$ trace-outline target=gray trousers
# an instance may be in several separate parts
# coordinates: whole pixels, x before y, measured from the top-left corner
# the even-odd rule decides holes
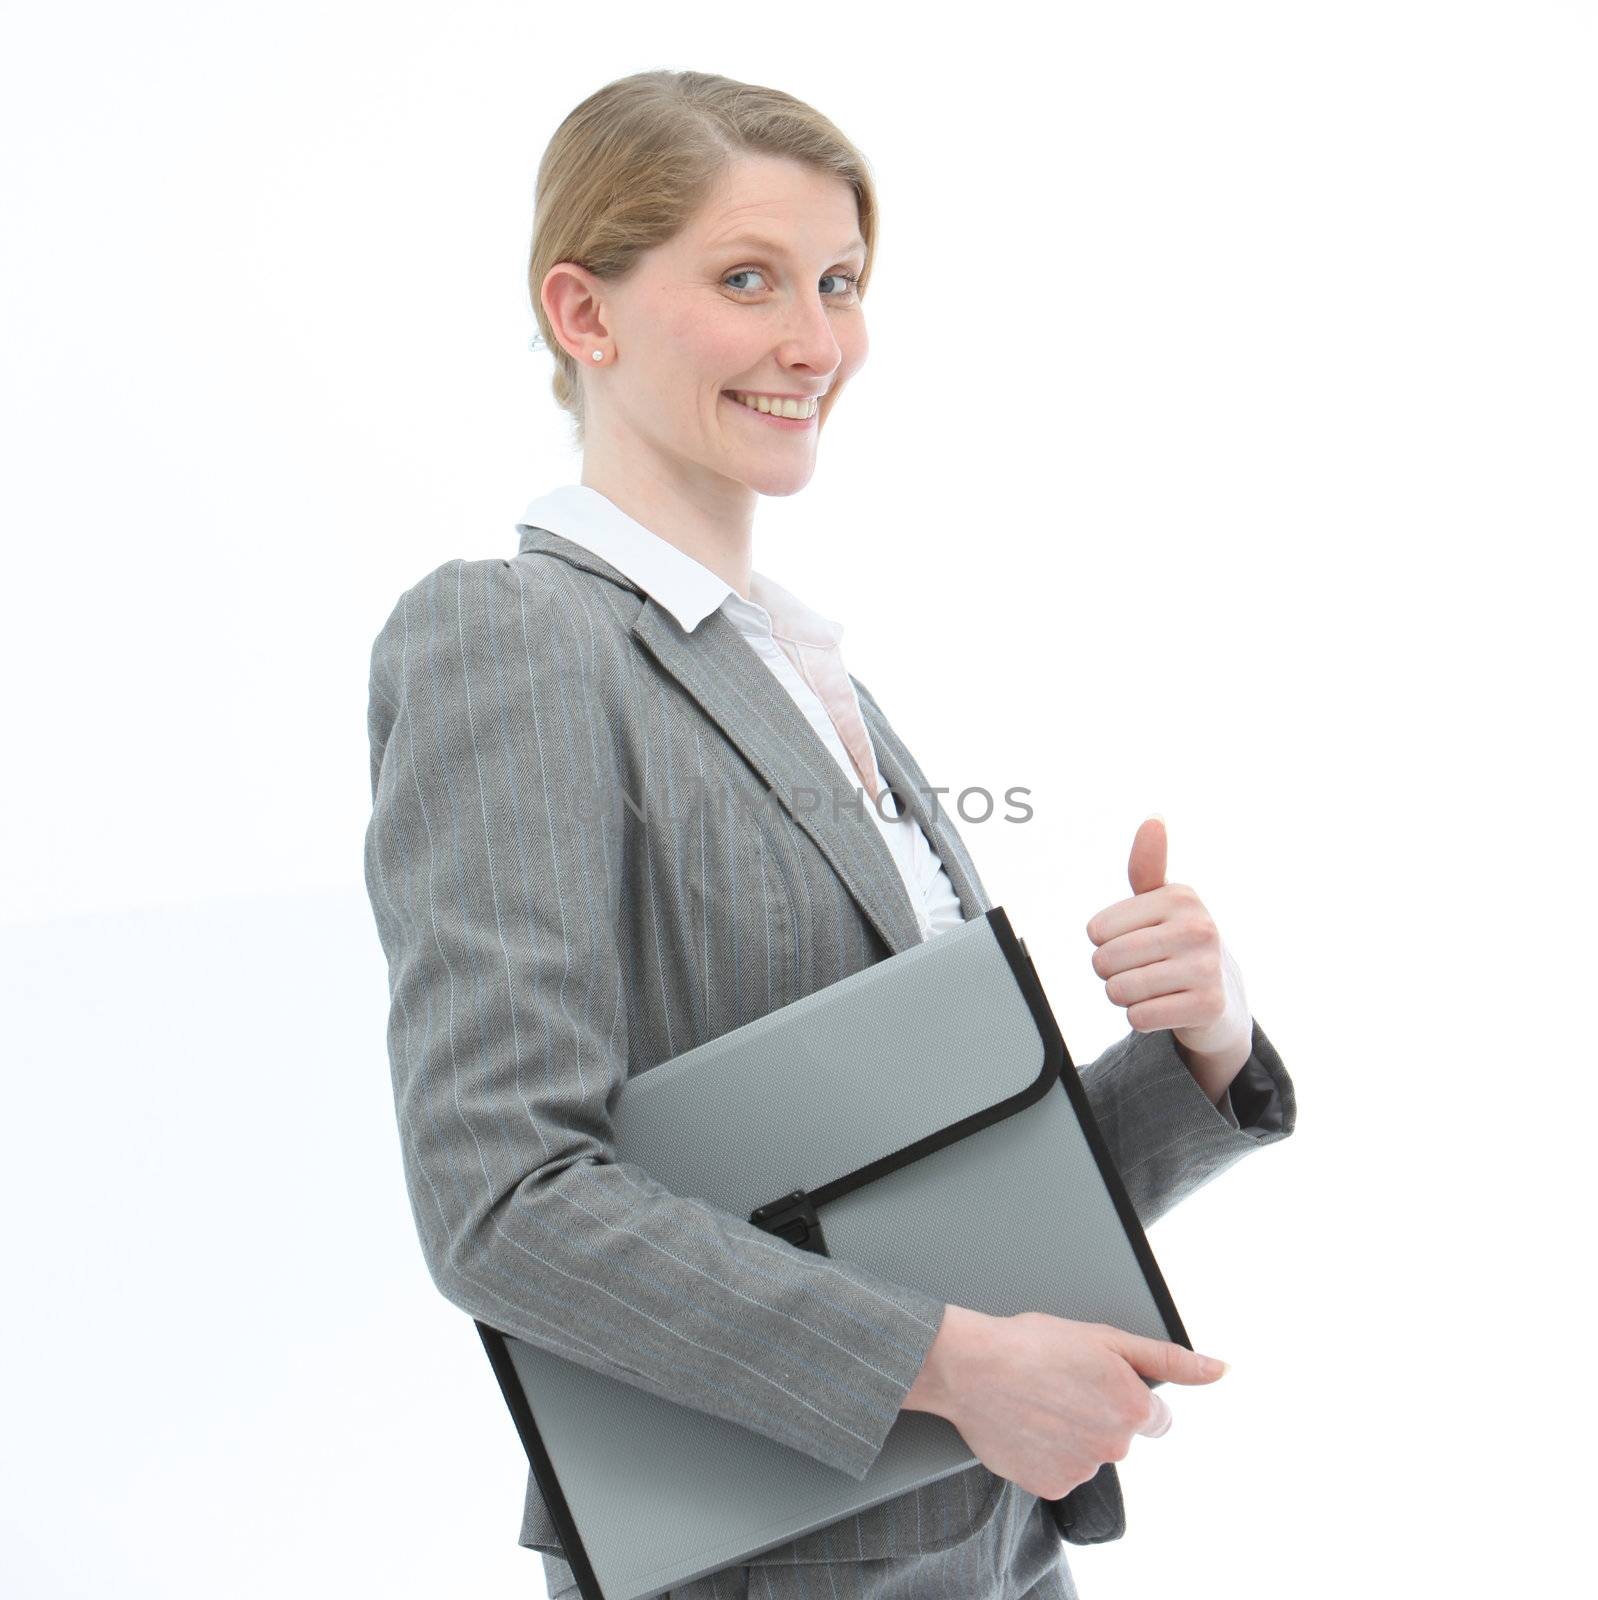
[[[862,1561],[811,1562],[728,1567],[667,1592],[662,1600],[1080,1600],[1066,1559],[1066,1545],[1043,1503],[1007,1479],[992,1517],[964,1541],[942,1550]],[[558,1556],[541,1551],[551,1600],[578,1594],[571,1566]]]

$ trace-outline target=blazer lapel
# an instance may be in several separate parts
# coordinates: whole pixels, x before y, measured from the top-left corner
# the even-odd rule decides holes
[[[639,585],[616,567],[585,547],[550,530],[528,524],[517,524],[519,535],[518,555],[533,551],[552,555],[571,565],[594,573],[642,597],[646,597]]]
[[[747,758],[778,801],[821,850],[893,954],[921,943],[920,926],[891,853],[866,808],[870,803],[842,771],[799,707],[724,612],[714,611],[688,636],[670,614],[648,598],[632,629],[665,670],[672,675]]]
[[[921,944],[920,925],[893,856],[866,807],[870,802],[848,780],[799,707],[732,622],[718,609],[703,619],[690,636],[673,616],[615,567],[583,547],[548,530],[521,525],[520,553],[538,549],[618,583],[640,596],[643,602],[631,632],[748,760],[777,800],[822,852],[892,954]],[[902,795],[910,785],[902,780],[895,785]],[[959,889],[965,906],[970,887]],[[912,811],[917,799],[907,796]]]

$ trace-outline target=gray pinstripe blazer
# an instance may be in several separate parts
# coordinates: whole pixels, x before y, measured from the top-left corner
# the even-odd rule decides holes
[[[365,837],[365,876],[390,975],[389,1050],[405,1178],[427,1266],[440,1292],[475,1318],[594,1369],[758,1431],[860,1479],[872,1464],[936,1333],[943,1303],[843,1262],[817,1256],[664,1187],[611,1155],[606,1110],[624,1079],[920,941],[919,927],[891,854],[804,715],[721,610],[689,632],[612,564],[553,532],[523,525],[516,558],[447,561],[401,595],[372,647],[369,724],[374,810]],[[1234,1086],[1235,1129],[1202,1093],[1165,1032],[1128,1034],[1081,1071],[1091,1103],[1144,1226],[1246,1154],[1292,1133],[1296,1097],[1281,1060],[1256,1023],[1253,1056]],[[948,1547],[972,1536],[993,1513],[1005,1482],[980,1465],[766,1553],[759,1563],[866,1559]],[[922,825],[971,918],[992,904],[951,818],[865,685],[854,680],[883,775]],[[530,1474],[519,1542],[558,1553],[559,1537]],[[1099,1524],[1074,1542],[1118,1536],[1101,1509],[1113,1462],[1077,1494],[1097,1489]]]

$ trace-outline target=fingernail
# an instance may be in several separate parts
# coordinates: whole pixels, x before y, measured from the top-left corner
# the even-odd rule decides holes
[[[1205,1356],[1202,1359],[1204,1375],[1214,1377],[1222,1375],[1229,1370],[1229,1363],[1218,1359]]]

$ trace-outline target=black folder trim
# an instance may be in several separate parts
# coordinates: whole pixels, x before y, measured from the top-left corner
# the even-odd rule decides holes
[[[606,1600],[592,1567],[552,1462],[546,1450],[502,1332],[474,1319],[495,1375],[560,1538],[563,1559],[572,1567],[583,1600]]]
[[[1067,1050],[1031,962],[1001,906],[984,913],[1028,1003],[1044,1046],[1043,1064],[1038,1077],[1023,1090],[808,1191],[799,1191],[813,1208],[821,1206],[1000,1121],[1041,1100],[1066,1068],[1072,1071]],[[781,1196],[756,1207],[749,1220],[755,1221],[757,1213],[781,1206],[792,1196]]]
[[[1044,1045],[1044,1064],[1037,1079],[1017,1093],[804,1194],[812,1207],[820,1206],[1039,1102],[1056,1082],[1067,1093],[1171,1340],[1193,1349],[1187,1335],[1070,1056],[1024,942],[1017,937],[1002,906],[984,913],[1028,1005]],[[503,1333],[474,1318],[504,1398],[561,1541],[563,1557],[572,1568],[583,1600],[605,1600],[519,1379]],[[756,1210],[780,1207],[785,1195]],[[1152,1389],[1165,1380],[1145,1380]]]

